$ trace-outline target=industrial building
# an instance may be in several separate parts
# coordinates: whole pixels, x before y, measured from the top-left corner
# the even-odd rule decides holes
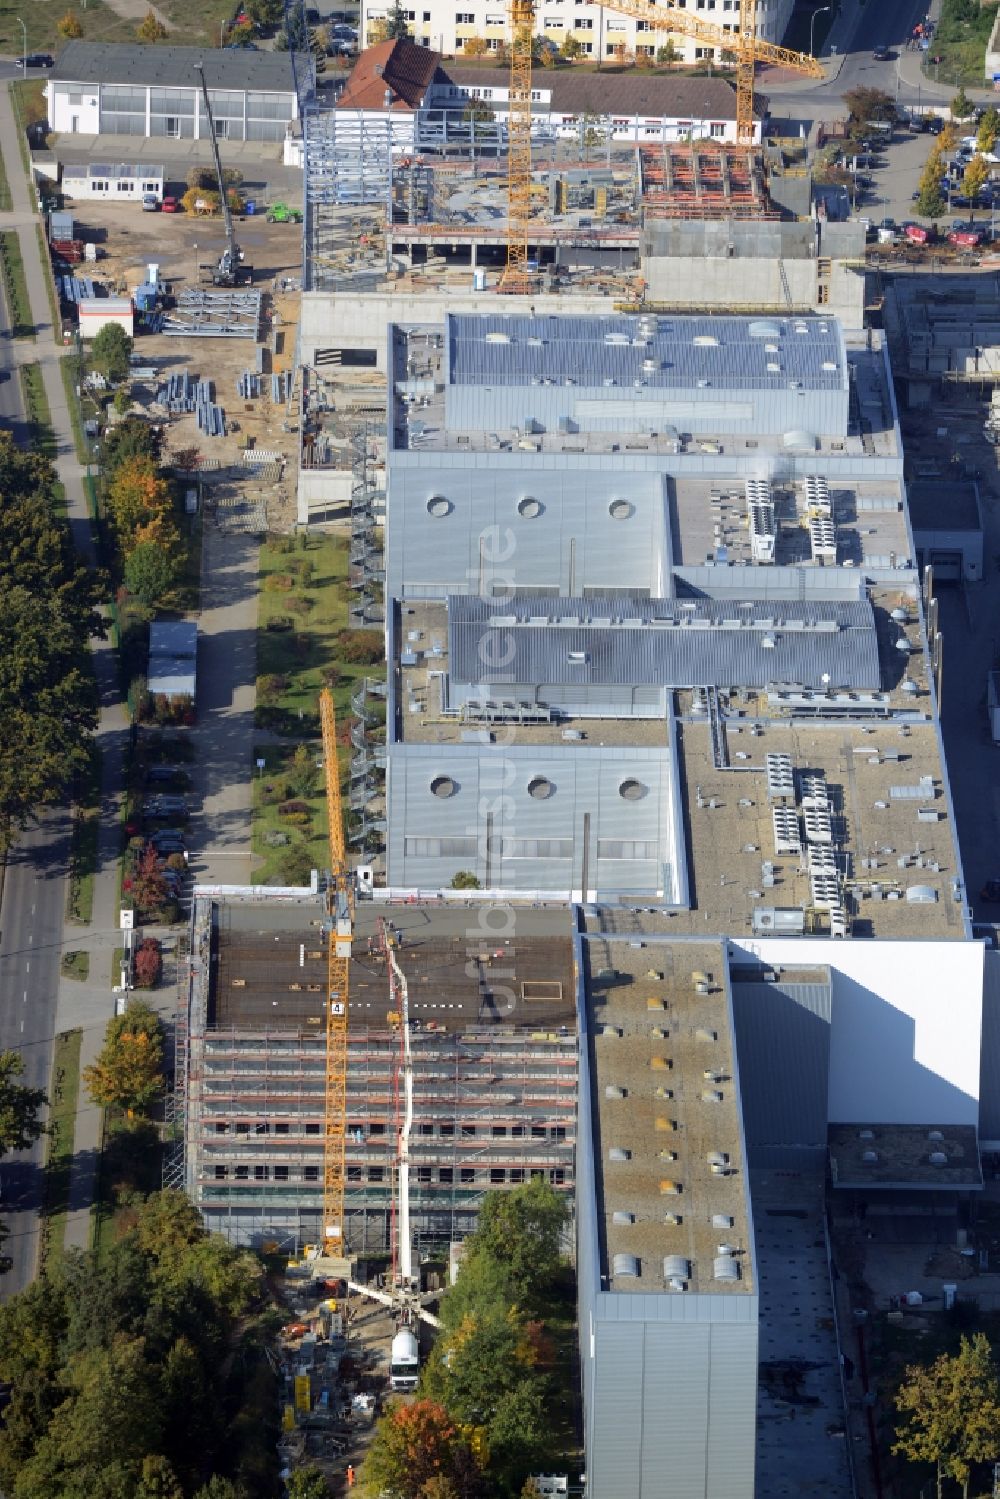
[[[662,29],[652,30],[648,22],[599,4],[581,3],[570,12],[563,0],[549,0],[538,8],[535,24],[537,33],[558,47],[571,37],[579,44],[581,57],[601,62],[628,54],[652,59],[671,37],[678,60],[689,63],[708,59],[716,63],[722,49]],[[461,13],[437,0],[426,0],[423,8],[403,8],[414,42],[450,56],[460,56],[468,41],[482,38],[488,51],[498,52],[509,41],[510,23],[508,14],[501,4],[490,8],[489,0],[477,0]],[[792,12],[791,0],[771,0],[757,8],[757,32],[760,39],[780,43]],[[360,23],[362,42],[368,46],[380,38],[380,26],[391,7],[383,0],[362,0]],[[704,0],[705,19],[727,30],[738,30],[739,0]]]
[[[104,44],[70,40],[47,75],[45,93],[49,126],[56,133],[198,139],[209,138],[199,70],[203,66],[216,133],[223,140],[282,142],[290,123],[298,118],[298,97],[311,95],[315,86],[313,58],[288,53],[157,45]]]
[[[347,1219],[351,1253],[382,1252],[390,1247],[396,1184],[400,1042],[378,917],[388,919],[409,986],[416,1117],[411,1144],[411,1219],[416,1250],[440,1252],[472,1231],[481,1197],[490,1189],[518,1185],[536,1173],[571,1198],[574,1184],[577,1024],[569,911],[520,912],[503,937],[465,908],[451,911],[434,904],[387,909],[359,906],[352,967],[348,1070]],[[280,1243],[290,1252],[321,1237],[326,1051],[323,997],[327,976],[322,897],[308,892],[243,891],[205,893],[195,900],[192,925],[193,957],[178,1028],[178,1072],[184,1083],[184,1140],[172,1166],[174,1182],[185,1187],[213,1229],[240,1243]]]
[[[955,1224],[960,1206],[983,1189],[978,1150],[979,1090],[977,1066],[983,954],[979,944],[798,942],[679,938],[666,918],[591,908],[576,939],[586,1041],[581,1047],[579,1136],[577,1151],[577,1263],[588,1490],[597,1499],[649,1499],[664,1492],[707,1499],[805,1493],[845,1499],[855,1491],[844,1433],[838,1326],[823,1207],[824,1179],[851,1210],[860,1199],[870,1220],[932,1213]],[[948,982],[955,1008],[937,1002],[937,982]],[[781,1381],[799,1370],[794,1395]]]

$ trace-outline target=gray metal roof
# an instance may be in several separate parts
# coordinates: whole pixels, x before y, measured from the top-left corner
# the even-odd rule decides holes
[[[197,624],[192,621],[179,620],[177,621],[154,621],[150,623],[149,646],[149,656],[169,656],[181,658],[195,658],[197,650]]]
[[[513,597],[504,600],[454,595],[448,598],[449,672],[458,684],[649,684],[683,687],[703,685],[759,687],[787,685],[873,690],[881,686],[874,613],[868,600],[846,602],[675,600],[662,599]]]
[[[246,90],[291,93],[295,92],[290,54],[163,45],[101,44],[83,41],[70,41],[47,76],[53,81],[163,87],[201,87],[195,64],[203,63],[206,83],[211,90]],[[311,66],[310,59],[302,57],[299,64],[303,69]]]
[[[742,389],[765,390],[797,388],[840,392],[847,385],[841,331],[835,318],[811,317],[744,318],[649,316],[525,316],[451,314],[448,318],[448,376],[451,386],[472,385],[527,386],[540,383],[569,384],[591,388],[606,386],[664,388],[705,386],[726,390]]]
[[[63,181],[84,178],[88,180],[147,180],[165,176],[163,165],[89,162],[63,165]]]
[[[837,567],[812,568],[789,566],[757,566],[741,564],[677,566],[672,573],[677,595],[683,597],[702,595],[718,599],[769,601],[804,600],[848,601],[864,597],[864,576],[856,569]]]

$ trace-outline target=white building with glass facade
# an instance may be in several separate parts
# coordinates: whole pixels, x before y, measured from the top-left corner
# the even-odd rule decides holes
[[[53,132],[88,135],[125,135],[152,138],[209,139],[209,130],[202,96],[199,66],[203,67],[216,131],[220,138],[244,141],[283,142],[290,123],[298,117],[298,92],[311,93],[314,80],[312,58],[287,54],[174,46],[106,45],[75,41],[66,46],[46,81],[47,117]]]

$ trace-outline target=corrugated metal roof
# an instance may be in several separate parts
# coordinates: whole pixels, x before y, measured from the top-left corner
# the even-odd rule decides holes
[[[816,568],[785,566],[716,565],[675,566],[673,576],[678,597],[704,595],[711,598],[743,600],[751,598],[772,603],[798,599],[836,601],[860,599],[864,594],[864,575],[857,570],[840,567]]]
[[[448,318],[449,381],[452,386],[475,385],[527,386],[544,381],[590,388],[606,386],[632,387],[637,380],[652,389],[697,386],[700,380],[717,389],[787,390],[793,380],[804,390],[842,391],[846,382],[839,325],[834,318],[810,317],[775,318],[661,317],[512,316],[451,314]]]
[[[163,87],[180,86],[201,89],[196,64],[203,64],[206,84],[210,90],[244,90],[295,93],[290,54],[164,45],[101,44],[83,41],[71,41],[63,50],[47,77],[52,81]],[[311,59],[304,55],[296,59],[299,69],[311,69]]]
[[[449,667],[455,682],[478,684],[568,684],[617,683],[688,687],[702,685],[761,687],[780,684],[814,688],[877,689],[881,682],[873,609],[867,599],[844,603],[789,601],[783,602],[606,598],[516,598],[497,600],[455,595],[448,598]]]

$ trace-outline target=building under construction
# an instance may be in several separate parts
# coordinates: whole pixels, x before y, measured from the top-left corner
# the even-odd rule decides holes
[[[570,911],[510,910],[435,905],[358,906],[352,966],[348,1064],[347,1247],[352,1254],[387,1250],[393,1242],[402,1038],[390,988],[387,943],[407,981],[415,1107],[409,1146],[411,1220],[415,1249],[440,1249],[470,1233],[485,1192],[520,1184],[537,1175],[572,1197],[577,1075],[577,1023]],[[321,897],[250,890],[194,902],[191,963],[178,1030],[177,1081],[185,1128],[173,1175],[203,1211],[207,1226],[244,1245],[277,1242],[293,1249],[320,1238],[324,1153],[325,1031],[321,1017],[327,958]]]

